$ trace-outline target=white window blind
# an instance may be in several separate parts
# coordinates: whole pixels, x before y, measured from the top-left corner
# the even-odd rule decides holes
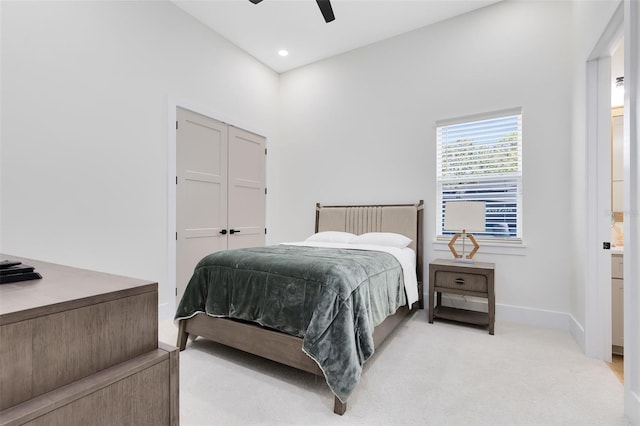
[[[478,238],[517,242],[522,242],[522,112],[517,109],[446,121],[437,122],[437,185],[438,189],[437,232],[438,237],[453,234],[443,230],[445,203],[450,200],[469,201],[486,201],[486,232],[473,234]]]

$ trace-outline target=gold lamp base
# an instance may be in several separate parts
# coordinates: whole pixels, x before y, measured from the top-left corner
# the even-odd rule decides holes
[[[459,262],[473,263],[473,257],[479,249],[479,245],[473,235],[464,232],[455,234],[448,244],[448,246],[454,257],[454,261]],[[474,246],[473,250],[465,256],[464,253],[464,238],[469,238]],[[458,253],[454,246],[457,239],[462,236],[463,238],[463,254]]]

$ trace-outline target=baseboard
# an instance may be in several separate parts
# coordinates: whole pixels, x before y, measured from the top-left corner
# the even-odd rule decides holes
[[[577,321],[573,315],[569,315],[570,325],[570,333],[581,349],[583,353],[586,353],[586,340],[584,327]]]
[[[570,332],[572,327],[570,315],[566,313],[502,304],[496,304],[496,321],[503,320],[523,324],[555,329]],[[484,299],[448,294],[443,294],[442,299],[442,305],[483,312],[487,312],[487,301]]]

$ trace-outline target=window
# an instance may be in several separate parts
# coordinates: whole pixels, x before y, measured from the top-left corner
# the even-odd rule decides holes
[[[436,122],[437,130],[437,236],[443,237],[454,233],[443,230],[445,205],[448,200],[471,201],[486,201],[486,233],[473,233],[477,238],[508,242],[522,242],[522,236],[522,114],[519,108],[511,110],[452,120]]]

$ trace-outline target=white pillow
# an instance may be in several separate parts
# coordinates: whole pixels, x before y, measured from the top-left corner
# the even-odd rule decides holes
[[[308,237],[305,241],[314,242],[341,243],[349,243],[356,235],[351,233],[338,231],[322,231],[324,232],[319,232]]]
[[[350,241],[351,244],[361,244],[376,245],[400,248],[406,248],[412,241],[411,239],[403,235],[395,233],[379,232],[371,232],[363,234],[357,236]]]

